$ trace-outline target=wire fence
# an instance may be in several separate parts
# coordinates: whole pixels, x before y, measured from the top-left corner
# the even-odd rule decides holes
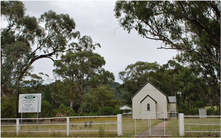
[[[189,116],[185,115],[184,118],[184,126],[185,136],[193,136],[206,137],[204,136],[211,137],[220,137],[221,129],[221,116],[208,116],[208,115],[204,117],[198,116]]]
[[[169,112],[166,113],[162,112],[154,112],[156,113],[152,113],[132,114],[123,114],[122,118],[123,126],[123,136],[127,137],[136,136],[140,136],[144,137],[151,136],[171,136],[171,135],[175,136],[179,136],[178,116],[178,113],[174,112],[173,113]]]
[[[122,118],[117,115],[105,116],[79,116],[65,117],[43,118],[5,118],[1,118],[1,136],[5,137],[8,136],[19,136],[34,137],[47,136],[54,137],[52,136],[61,137],[69,136],[78,137],[109,137],[122,136],[126,137],[143,136],[170,136],[175,137],[179,136],[210,137],[220,137],[221,129],[221,116],[208,116],[204,117],[198,116],[191,116],[183,115],[180,119],[178,113],[152,113],[150,114],[141,114],[146,119],[138,118],[133,117],[137,115],[129,114],[122,114]],[[183,133],[180,133],[181,127],[179,126],[183,126]],[[179,120],[183,118],[183,123]],[[154,116],[158,118],[150,118]]]

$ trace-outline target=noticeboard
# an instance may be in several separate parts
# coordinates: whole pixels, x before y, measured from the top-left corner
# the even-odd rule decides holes
[[[19,113],[28,113],[41,112],[41,93],[36,93],[38,94],[20,94],[19,97]]]

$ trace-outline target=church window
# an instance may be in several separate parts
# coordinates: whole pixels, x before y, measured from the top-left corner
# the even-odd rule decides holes
[[[150,104],[148,102],[147,106],[147,110],[150,111]]]

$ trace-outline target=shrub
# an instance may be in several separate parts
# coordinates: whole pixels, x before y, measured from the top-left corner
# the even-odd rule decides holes
[[[113,112],[113,115],[122,114],[122,111],[117,107],[116,107]]]
[[[194,106],[198,108],[202,108],[205,107],[205,103],[202,101],[195,101],[194,104]]]
[[[182,113],[183,113],[187,114],[188,112],[188,108],[185,104],[181,103],[180,102],[179,108],[179,112]]]
[[[103,114],[105,115],[109,115],[113,114],[113,108],[112,107],[104,106],[102,110]]]
[[[195,108],[190,108],[189,110],[189,114],[192,115],[198,115],[198,112],[199,110]]]
[[[42,107],[41,116],[44,117],[49,117],[54,116],[54,113],[52,103],[51,105],[48,101],[44,100],[42,102]]]
[[[16,101],[17,101],[16,97],[10,96],[6,96],[8,97],[1,97],[1,117],[4,118],[12,118],[16,117],[17,110],[16,105]]]
[[[87,115],[83,112],[80,112],[79,111],[78,116],[84,116]]]
[[[100,137],[103,137],[104,136],[104,132],[105,132],[103,127],[101,125],[99,128],[99,132],[98,132]]]
[[[56,111],[58,115],[58,113],[60,113],[66,116],[69,116],[74,115],[74,110],[72,108],[68,107],[67,107],[63,104],[62,103]]]
[[[215,109],[213,108],[208,108],[207,111],[207,115],[217,115],[217,113]]]

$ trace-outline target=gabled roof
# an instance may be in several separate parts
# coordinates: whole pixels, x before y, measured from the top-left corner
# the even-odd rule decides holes
[[[168,98],[168,96],[162,91],[149,81],[147,81],[137,92],[133,95],[131,99],[144,87],[149,83],[150,84],[159,91],[166,96],[168,101],[169,101]]]
[[[149,95],[145,96],[140,102],[141,103],[148,97],[149,97],[154,101],[155,101],[156,104],[157,102],[157,101]]]

